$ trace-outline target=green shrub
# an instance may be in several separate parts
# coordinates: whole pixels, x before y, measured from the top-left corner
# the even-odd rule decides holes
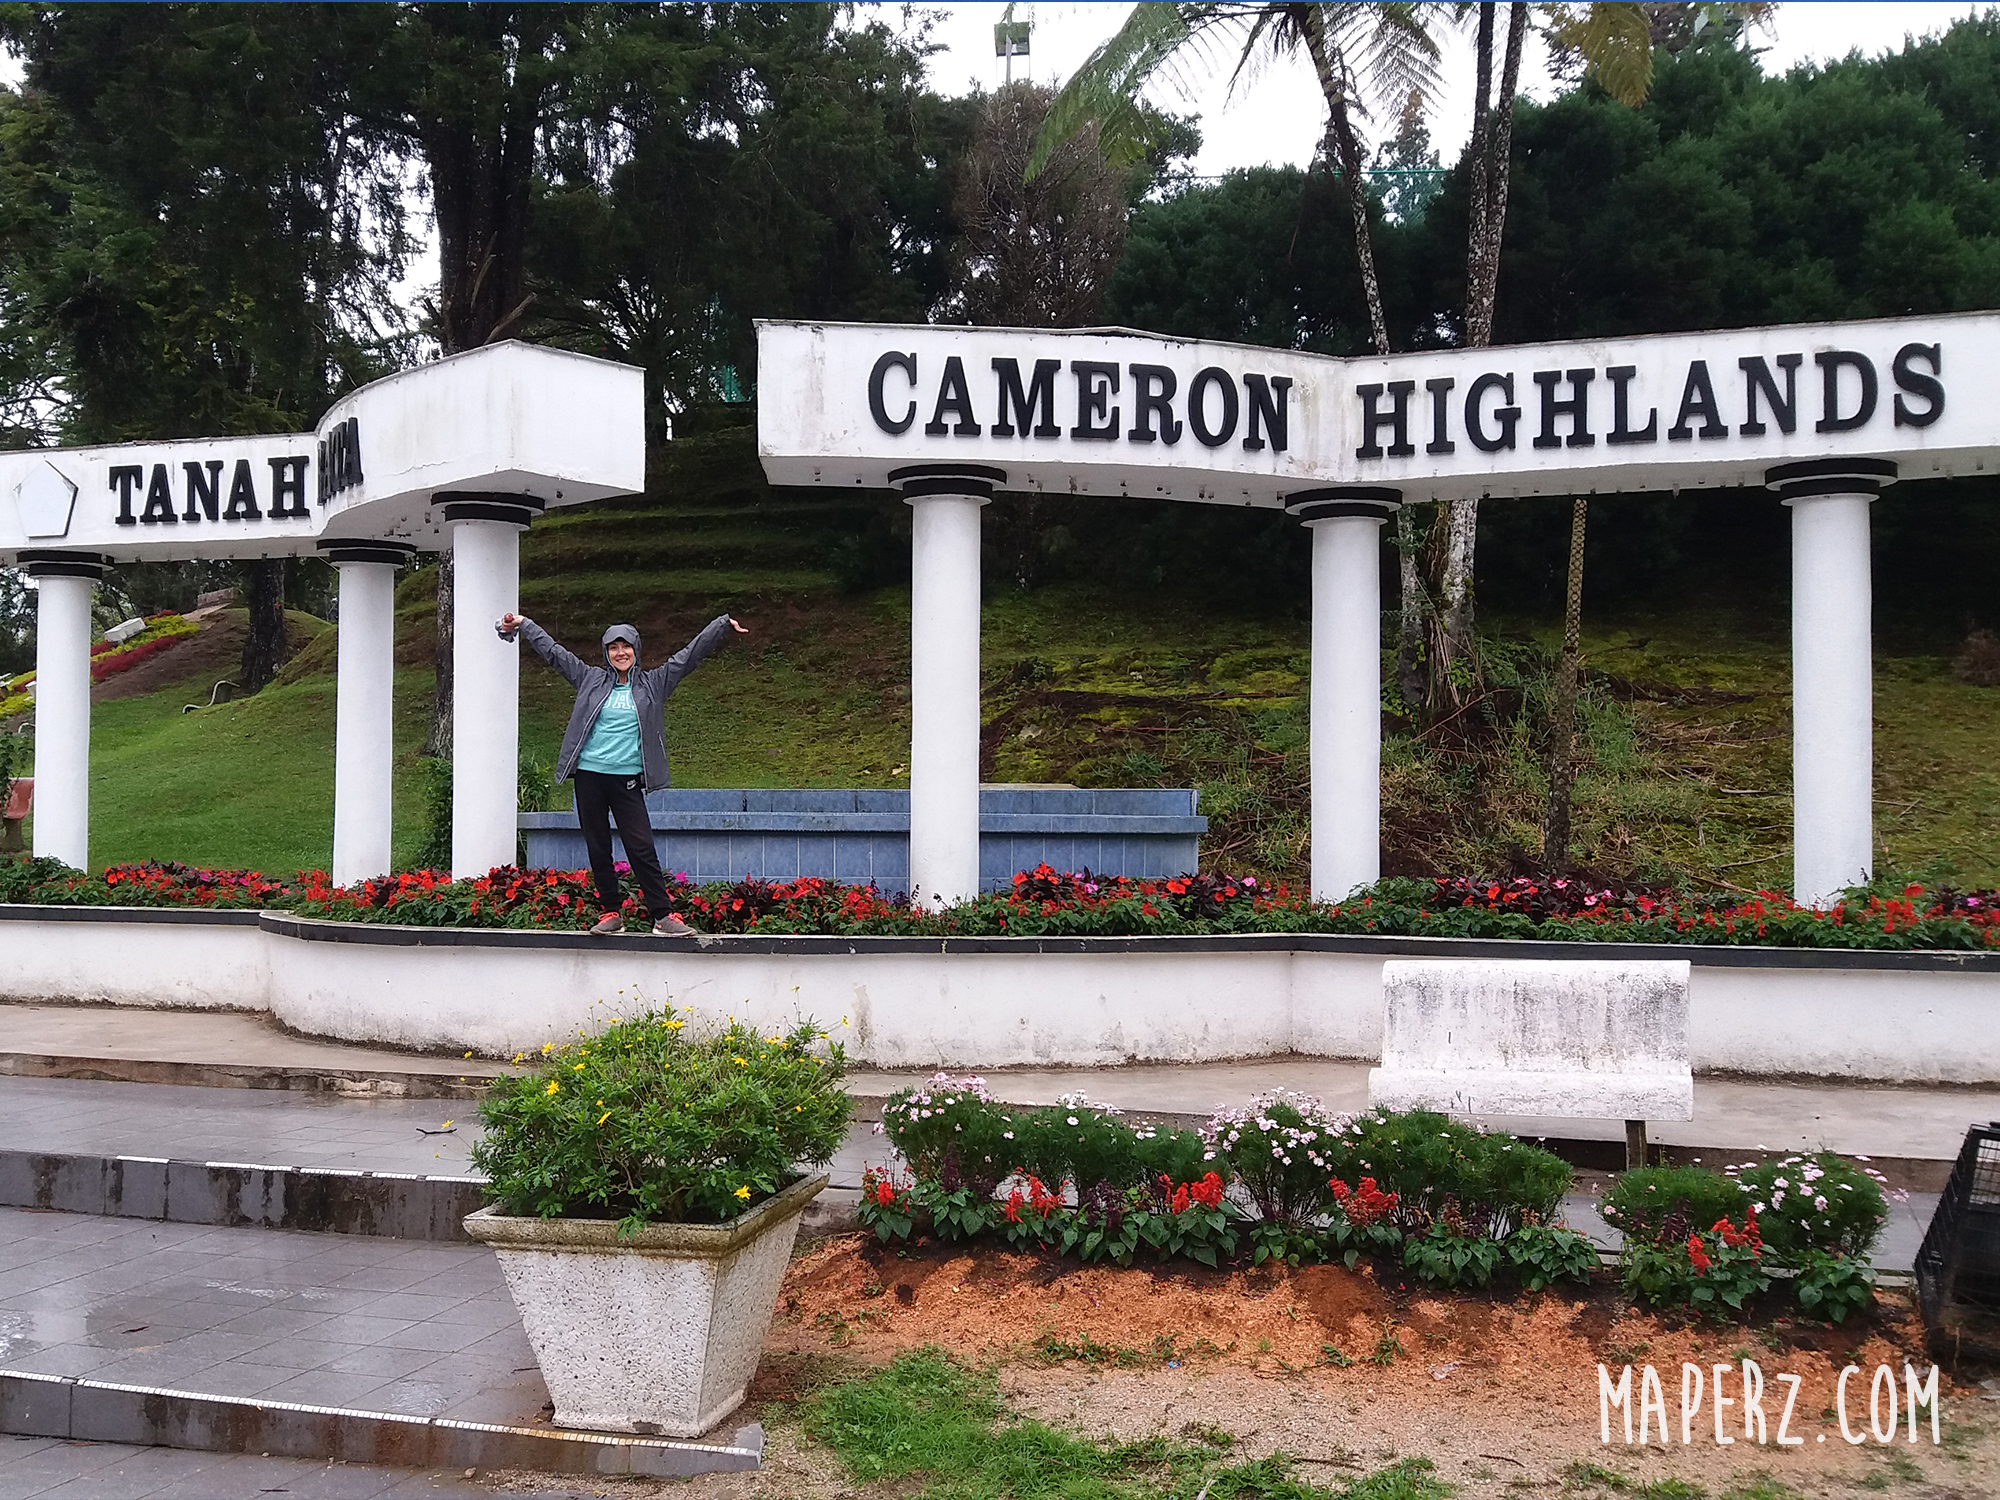
[[[703,1034],[668,1008],[614,1024],[560,1048],[550,1045],[534,1071],[495,1082],[481,1106],[485,1137],[472,1151],[472,1163],[492,1179],[494,1195],[509,1213],[544,1217],[617,1218],[624,1236],[652,1222],[726,1222],[797,1180],[797,1165],[825,1166],[845,1137],[850,1103],[840,1081],[845,1068],[844,1050],[809,1021],[784,1034],[765,1035],[740,1022]]]
[[[1745,1301],[1765,1290],[1772,1280],[1756,1245],[1742,1235],[1712,1231],[1659,1242],[1627,1240],[1619,1260],[1627,1295],[1657,1306],[1681,1306],[1711,1313],[1724,1306],[1740,1311]]]
[[[1080,1198],[1100,1189],[1121,1192],[1139,1185],[1147,1174],[1140,1129],[1124,1121],[1115,1107],[1092,1103],[1079,1093],[1061,1096],[1055,1105],[1011,1111],[1010,1125],[1014,1133],[1015,1166],[1057,1189],[1066,1182],[1074,1186]]]
[[[1792,1286],[1794,1297],[1805,1314],[1841,1324],[1850,1311],[1859,1311],[1873,1304],[1874,1293],[1873,1271],[1866,1260],[1813,1249],[1799,1256],[1795,1264],[1796,1274]]]
[[[983,1079],[975,1075],[960,1076],[940,1071],[920,1086],[895,1092],[884,1102],[882,1129],[899,1154],[909,1162],[919,1181],[939,1182],[951,1177],[953,1191],[963,1182],[974,1184],[985,1197],[1017,1166],[1010,1118],[991,1101]]]
[[[1424,1235],[1440,1217],[1456,1216],[1475,1234],[1502,1240],[1521,1224],[1553,1218],[1562,1197],[1573,1182],[1573,1171],[1560,1157],[1503,1133],[1489,1133],[1429,1111],[1394,1112],[1378,1109],[1355,1117],[1322,1148],[1332,1175],[1350,1183],[1372,1176],[1383,1191],[1398,1195],[1397,1222],[1411,1235]]]
[[[1454,1289],[1463,1286],[1478,1288],[1486,1286],[1503,1259],[1500,1243],[1440,1220],[1433,1223],[1428,1233],[1408,1239],[1404,1245],[1404,1264],[1420,1282],[1430,1286]]]
[[[1176,1185],[1200,1181],[1216,1165],[1209,1160],[1206,1144],[1199,1132],[1141,1123],[1135,1126],[1135,1162],[1145,1183],[1154,1184],[1164,1177]]]
[[[1246,1108],[1216,1110],[1201,1132],[1209,1153],[1235,1175],[1265,1221],[1289,1233],[1309,1230],[1331,1215],[1335,1206],[1329,1182],[1336,1174],[1336,1159],[1329,1154],[1346,1121],[1312,1096],[1279,1090],[1254,1097]]]
[[[1731,1168],[1726,1173],[1740,1186],[1740,1197],[1755,1207],[1764,1242],[1789,1263],[1809,1250],[1818,1250],[1866,1261],[1887,1220],[1887,1205],[1874,1168],[1860,1169],[1831,1152],[1793,1156],[1769,1164]]]
[[[1535,1292],[1561,1281],[1587,1283],[1601,1262],[1595,1247],[1587,1237],[1570,1229],[1537,1223],[1528,1223],[1515,1230],[1503,1243],[1508,1262],[1526,1290]]]
[[[1706,1230],[1725,1217],[1740,1228],[1745,1222],[1749,1201],[1736,1182],[1724,1174],[1702,1166],[1641,1167],[1622,1173],[1602,1199],[1599,1210],[1606,1223],[1619,1230],[1628,1243],[1683,1243],[1690,1232]]]

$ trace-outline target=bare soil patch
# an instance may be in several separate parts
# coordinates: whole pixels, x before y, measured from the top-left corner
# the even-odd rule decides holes
[[[970,1362],[995,1364],[1012,1408],[1079,1431],[1127,1440],[1214,1426],[1234,1434],[1245,1459],[1282,1449],[1301,1458],[1301,1476],[1328,1486],[1403,1456],[1428,1456],[1465,1497],[1615,1493],[1576,1465],[1593,1465],[1637,1488],[1674,1478],[1717,1498],[1762,1475],[1812,1500],[1882,1493],[1934,1500],[1987,1500],[2000,1493],[2000,1406],[1948,1371],[1940,1373],[1945,1443],[1907,1442],[1907,1412],[1894,1445],[1844,1442],[1834,1412],[1841,1367],[1863,1368],[1848,1384],[1850,1430],[1868,1434],[1867,1382],[1878,1365],[1928,1367],[1918,1318],[1902,1293],[1882,1293],[1872,1315],[1838,1329],[1781,1316],[1736,1324],[1694,1324],[1632,1310],[1608,1282],[1581,1296],[1445,1297],[1381,1283],[1370,1272],[1327,1267],[1223,1272],[1085,1267],[1035,1256],[928,1246],[900,1253],[860,1236],[840,1236],[802,1251],[790,1269],[750,1408],[725,1426],[763,1419],[773,1432],[765,1471],[664,1485],[656,1492],[739,1500],[871,1494],[843,1483],[832,1458],[800,1440],[789,1418],[793,1402],[821,1382],[932,1343]],[[1784,1448],[1744,1441],[1740,1405],[1726,1412],[1734,1446],[1717,1445],[1711,1406],[1702,1401],[1685,1447],[1679,1442],[1682,1363],[1734,1366],[1728,1394],[1739,1397],[1743,1359],[1756,1359],[1768,1380],[1763,1405],[1773,1437],[1786,1395],[1779,1372],[1801,1378],[1787,1434],[1805,1442]],[[1652,1364],[1664,1390],[1671,1440],[1627,1445],[1616,1413],[1610,1445],[1601,1443],[1598,1365]],[[626,1480],[615,1493],[645,1494]]]

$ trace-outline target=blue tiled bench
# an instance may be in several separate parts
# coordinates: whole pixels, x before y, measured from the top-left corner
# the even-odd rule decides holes
[[[647,797],[659,857],[667,870],[686,872],[699,882],[755,877],[774,880],[818,876],[900,892],[908,886],[909,795],[906,791],[842,789],[672,789]],[[1207,829],[1192,789],[1086,789],[1043,787],[981,787],[981,888],[1004,889],[1016,872],[1044,863],[1063,871],[1086,868],[1102,874],[1160,877],[1196,870],[1200,837]],[[522,814],[519,823],[531,867],[575,869],[588,861],[574,812]]]

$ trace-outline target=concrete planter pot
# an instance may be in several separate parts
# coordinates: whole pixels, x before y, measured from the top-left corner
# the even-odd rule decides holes
[[[467,1234],[494,1247],[554,1403],[554,1422],[561,1427],[691,1438],[710,1430],[741,1403],[757,1362],[804,1208],[829,1183],[826,1175],[804,1178],[725,1226],[657,1224],[620,1243],[616,1221],[511,1217],[487,1207],[463,1220]]]

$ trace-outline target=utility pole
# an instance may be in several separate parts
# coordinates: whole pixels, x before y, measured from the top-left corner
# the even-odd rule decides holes
[[[995,55],[1004,59],[1004,84],[1012,84],[1012,61],[1016,56],[1027,57],[1031,48],[1029,42],[1032,22],[1028,20],[1018,21],[1013,19],[1015,6],[1010,3],[1003,12],[1002,18],[994,27]]]

